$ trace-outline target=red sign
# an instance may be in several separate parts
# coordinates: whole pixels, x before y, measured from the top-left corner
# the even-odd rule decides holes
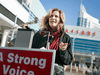
[[[0,48],[0,75],[52,75],[53,73],[53,68],[55,55],[55,51],[53,50],[41,50],[29,49],[31,50],[25,49],[27,50],[23,49],[25,50],[18,49],[14,49]]]

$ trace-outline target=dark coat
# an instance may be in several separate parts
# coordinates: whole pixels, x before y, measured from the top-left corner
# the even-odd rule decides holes
[[[69,35],[65,33],[64,34],[61,38],[60,36],[59,44],[62,40],[63,43],[68,43],[68,46],[66,50],[64,51],[62,51],[59,47],[58,50],[57,49],[56,54],[55,63],[56,63],[62,66],[67,65],[69,65],[71,62],[73,58],[72,54],[71,43],[71,39]],[[38,48],[45,47],[46,49],[47,41],[47,36],[43,37],[43,35],[42,37],[38,31],[34,36],[32,44],[32,48]],[[51,35],[50,40],[51,43],[53,39]]]

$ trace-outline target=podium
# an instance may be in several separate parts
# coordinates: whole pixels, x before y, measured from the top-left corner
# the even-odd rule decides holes
[[[18,29],[18,32],[17,33],[15,42],[14,47],[20,47],[27,48],[31,48],[32,43],[33,39],[33,37],[35,33],[32,29]]]

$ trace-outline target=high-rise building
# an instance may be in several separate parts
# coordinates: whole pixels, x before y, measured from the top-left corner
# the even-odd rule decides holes
[[[95,18],[88,14],[83,4],[81,2],[79,15],[77,25],[78,26],[90,28],[99,28],[100,30],[100,26],[99,21],[97,18]]]
[[[89,69],[91,66],[91,68],[95,67],[98,68],[100,67],[99,63],[100,61],[100,46],[99,48],[100,42],[100,36],[99,31],[100,33],[100,27],[99,20],[95,18],[88,14],[84,6],[85,5],[81,5],[83,4],[81,3],[79,15],[78,19],[77,26],[73,26],[67,25],[64,26],[66,34],[69,34],[72,40],[72,48],[73,54],[75,58],[75,62],[72,63],[76,64],[79,68],[80,66],[83,67],[86,65]]]

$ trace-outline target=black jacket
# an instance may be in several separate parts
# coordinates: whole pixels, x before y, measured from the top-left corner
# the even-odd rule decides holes
[[[72,54],[71,43],[71,39],[69,35],[65,33],[64,34],[61,38],[60,36],[59,44],[62,40],[63,43],[68,43],[68,46],[66,50],[64,51],[62,51],[59,47],[58,50],[57,49],[56,54],[55,63],[56,63],[63,66],[65,65],[69,65],[71,62],[73,58]],[[41,33],[37,32],[34,36],[32,44],[32,48],[38,48],[45,47],[46,49],[47,41],[47,36],[44,36],[44,37],[39,34]],[[50,40],[51,43],[53,39],[51,35]]]

